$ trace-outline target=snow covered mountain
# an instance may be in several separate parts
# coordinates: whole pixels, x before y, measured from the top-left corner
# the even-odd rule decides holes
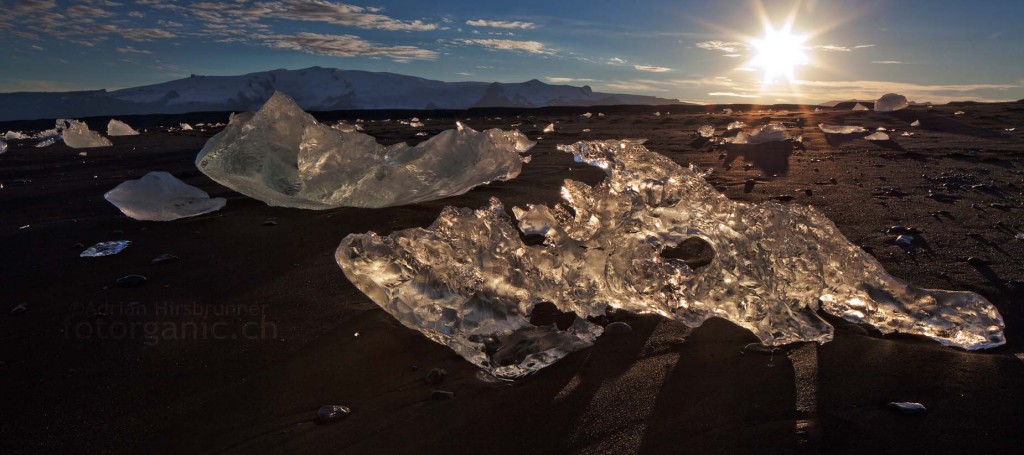
[[[520,83],[446,82],[390,73],[312,67],[300,70],[276,70],[236,76],[191,76],[187,78],[158,84],[111,91],[45,92],[0,93],[0,121],[47,118],[145,114],[173,114],[204,111],[233,111],[256,110],[277,90],[293,97],[306,111],[321,111],[355,109],[465,109],[473,107],[536,107],[561,105],[576,106],[630,104],[654,105],[679,103],[678,100],[648,96],[594,92],[589,86],[552,85],[535,80]]]

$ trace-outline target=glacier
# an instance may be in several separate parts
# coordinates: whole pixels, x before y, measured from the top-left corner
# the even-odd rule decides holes
[[[312,209],[327,209],[345,206],[375,208],[416,203],[464,193],[477,186],[498,180],[508,180],[518,176],[526,159],[521,154],[536,145],[519,132],[494,129],[478,132],[458,122],[456,129],[444,131],[412,147],[404,143],[387,146],[378,144],[374,137],[356,131],[342,132],[318,122],[285,94],[277,92],[257,112],[233,115],[224,130],[208,140],[194,161],[199,170],[222,185],[271,205]]]
[[[991,302],[972,292],[920,289],[889,275],[873,257],[847,240],[833,223],[813,207],[769,202],[758,204],[733,201],[716,191],[700,174],[646,148],[638,141],[583,141],[558,147],[582,162],[604,170],[608,178],[592,186],[566,179],[560,193],[565,203],[512,208],[515,222],[497,198],[479,210],[446,207],[430,227],[399,230],[383,237],[373,232],[347,235],[336,250],[336,261],[350,281],[373,301],[407,327],[417,330],[495,376],[517,379],[592,344],[604,329],[587,318],[603,315],[610,309],[657,314],[695,328],[711,317],[722,317],[754,333],[768,347],[803,341],[827,342],[833,338],[833,327],[819,316],[819,310],[855,323],[870,324],[883,333],[901,332],[927,336],[945,345],[975,350],[1005,344],[1003,319]],[[538,326],[530,323],[531,310],[542,303],[577,316],[571,323]]]
[[[167,172],[155,171],[146,174],[141,179],[125,181],[105,194],[104,198],[126,215],[136,220],[151,221],[170,221],[182,218],[195,216],[219,210],[225,206],[226,202],[225,198],[210,198],[206,192],[183,182]]]
[[[127,124],[121,121],[112,118],[108,123],[107,128],[107,136],[124,136],[139,135],[140,133]]]

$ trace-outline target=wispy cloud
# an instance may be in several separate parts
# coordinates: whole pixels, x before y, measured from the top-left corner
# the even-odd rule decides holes
[[[905,64],[905,62],[894,60],[876,60],[871,62],[871,63],[876,64],[895,65],[893,64]]]
[[[672,69],[670,68],[656,66],[644,65],[633,65],[636,70],[648,72],[660,73],[672,71]]]
[[[532,29],[536,27],[535,23],[519,21],[502,21],[478,19],[476,20],[467,20],[465,23],[470,26],[477,27],[486,27],[508,29]]]
[[[585,78],[560,77],[545,77],[546,80],[552,83],[562,83],[560,84],[569,83],[588,82],[592,82],[596,81],[595,79]]]
[[[410,31],[426,31],[439,29],[440,25],[419,20],[405,21],[383,14],[380,8],[360,6],[323,0],[285,0],[276,2],[263,2],[255,3],[232,1],[202,1],[186,7],[181,6],[176,9],[182,12],[189,13],[208,22],[222,23],[241,22],[252,22],[264,20],[285,20],[317,22],[367,29]]]
[[[457,39],[456,42],[463,44],[476,45],[495,50],[517,51],[535,54],[542,54],[547,55],[554,54],[553,50],[546,47],[543,43],[536,41],[523,41],[503,39]]]
[[[696,43],[697,47],[702,49],[725,52],[725,53],[734,54],[747,47],[744,43],[728,41],[714,40],[705,41]]]
[[[809,49],[818,51],[829,52],[849,52],[857,49],[861,49],[875,47],[875,45],[871,44],[867,44],[852,46],[845,46],[839,45],[827,44],[825,45],[821,45],[811,46],[807,48]]]
[[[116,52],[123,54],[152,54],[151,51],[134,48],[133,46],[124,46],[116,48]]]
[[[437,58],[437,52],[412,46],[389,46],[373,43],[354,35],[334,35],[311,33],[300,33],[293,35],[270,35],[261,37],[262,41],[271,48],[288,49],[323,55],[339,57],[374,56],[380,56],[389,57],[396,61],[423,60],[431,60]]]
[[[758,98],[760,95],[731,92],[710,92],[706,94],[710,96],[725,97],[731,97],[752,98]]]

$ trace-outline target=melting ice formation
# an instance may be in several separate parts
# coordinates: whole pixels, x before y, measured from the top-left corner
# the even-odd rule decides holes
[[[511,378],[529,374],[593,342],[603,329],[584,318],[604,314],[607,308],[659,314],[695,328],[711,317],[723,317],[753,332],[768,346],[804,341],[829,342],[834,329],[816,313],[820,310],[853,322],[870,324],[884,333],[899,332],[926,335],[943,344],[974,350],[1004,344],[1003,321],[995,307],[977,293],[914,288],[887,273],[875,259],[847,240],[830,220],[812,207],[771,203],[755,204],[733,201],[722,195],[695,172],[632,141],[588,141],[559,147],[580,161],[606,170],[609,178],[593,187],[567,179],[561,193],[566,205],[513,207],[518,229],[497,198],[480,210],[447,207],[430,227],[396,231],[385,237],[371,233],[348,235],[336,251],[336,259],[346,276],[364,293],[403,324],[452,349],[471,362],[497,376]],[[538,326],[529,323],[532,309],[544,301],[577,316],[571,324]]]
[[[818,125],[822,132],[829,134],[843,134],[866,133],[867,131],[866,129],[860,126],[855,126],[835,125],[822,123]]]
[[[344,206],[363,207],[383,207],[415,203],[464,193],[479,185],[515,178],[528,158],[519,155],[536,145],[519,132],[494,129],[478,132],[461,124],[454,130],[447,130],[412,147],[404,143],[387,146],[379,145],[373,137],[356,131],[344,133],[318,122],[286,95],[277,92],[257,112],[234,115],[225,129],[208,141],[196,158],[196,166],[212,179],[234,190],[272,205],[312,209],[326,209]]]
[[[0,154],[6,153],[8,147],[6,143],[2,140],[0,140]]]
[[[67,146],[73,148],[90,148],[111,146],[113,144],[109,140],[97,132],[90,130],[87,124],[79,120],[63,119],[58,119],[56,123],[56,130],[61,136]]]
[[[107,128],[107,136],[124,136],[139,135],[140,133],[127,124],[121,121],[112,118],[108,123]]]
[[[185,183],[166,172],[149,172],[140,179],[125,181],[104,195],[105,199],[133,219],[147,221],[169,221],[209,213],[223,208],[227,202],[222,198],[210,198],[205,191]]]
[[[741,131],[735,137],[731,143],[736,144],[761,144],[769,142],[784,141],[792,139],[786,130],[784,125],[776,123],[771,123],[753,129],[749,133]]]
[[[900,110],[909,106],[908,101],[905,96],[893,93],[887,93],[874,102],[874,111],[879,112],[890,112]]]

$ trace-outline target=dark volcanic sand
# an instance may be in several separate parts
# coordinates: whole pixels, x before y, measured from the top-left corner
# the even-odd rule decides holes
[[[1024,126],[1024,104],[916,107],[890,114],[841,112],[713,116],[696,107],[472,111],[458,116],[477,129],[517,124],[533,139],[548,122],[559,121],[557,134],[544,135],[519,179],[482,187],[460,197],[399,208],[308,211],[270,207],[218,186],[195,169],[192,159],[212,132],[151,133],[113,139],[114,147],[87,150],[87,158],[60,144],[43,150],[15,140],[0,161],[1,250],[0,275],[0,453],[66,453],[342,452],[347,453],[795,453],[1020,453],[1024,445],[1024,242],[1013,237],[1024,229],[1024,131],[1005,132],[1003,128]],[[834,342],[791,346],[774,356],[740,352],[755,337],[727,322],[713,319],[696,330],[654,316],[613,315],[635,327],[629,335],[602,338],[594,345],[516,383],[483,383],[472,365],[395,321],[350,285],[332,257],[345,234],[428,226],[444,205],[478,207],[497,196],[508,206],[556,202],[563,178],[596,183],[603,175],[553,148],[583,138],[649,137],[648,148],[678,160],[716,168],[712,181],[734,199],[761,202],[772,196],[793,195],[792,204],[812,204],[828,215],[852,242],[868,246],[890,272],[918,286],[977,291],[993,301],[1006,319],[1007,346],[984,352],[964,352],[918,337],[881,335],[837,320]],[[102,194],[120,182],[162,169],[229,201],[224,211],[166,223],[132,221],[103,200]],[[806,138],[808,150],[767,163],[738,157],[727,172],[718,151],[700,151],[691,134],[702,123],[723,126],[736,118],[755,125],[778,119]],[[881,145],[857,139],[829,144],[815,125],[822,121],[915,131],[917,135]],[[122,254],[104,258],[78,258],[83,246],[120,238],[134,242]],[[916,254],[905,254],[884,231],[895,224],[922,230]],[[367,132],[386,142],[416,139],[414,129],[393,123],[367,123]],[[320,426],[312,420],[318,407],[329,404],[350,405],[353,414],[341,422]],[[918,401],[929,407],[927,416],[901,416],[884,409],[889,401]],[[149,282],[137,288],[119,288],[114,281],[127,274],[145,274]],[[436,366],[450,373],[439,386],[424,384],[423,376]],[[430,134],[452,127],[452,117],[426,121]],[[182,257],[178,262],[153,266],[149,260],[165,252]],[[789,172],[774,178],[744,164],[753,163]],[[958,197],[950,203],[928,198],[929,188]],[[455,391],[454,401],[431,400],[434,389]],[[162,331],[147,339],[144,323],[157,323]],[[607,118],[580,119],[585,110],[607,113]],[[28,305],[24,314],[6,315],[19,302]],[[205,317],[183,313],[196,307],[212,312]],[[875,196],[897,186],[904,196]],[[749,178],[759,179],[750,192],[743,190]],[[985,264],[968,265],[967,257],[983,258]],[[655,118],[654,110],[675,112]]]

